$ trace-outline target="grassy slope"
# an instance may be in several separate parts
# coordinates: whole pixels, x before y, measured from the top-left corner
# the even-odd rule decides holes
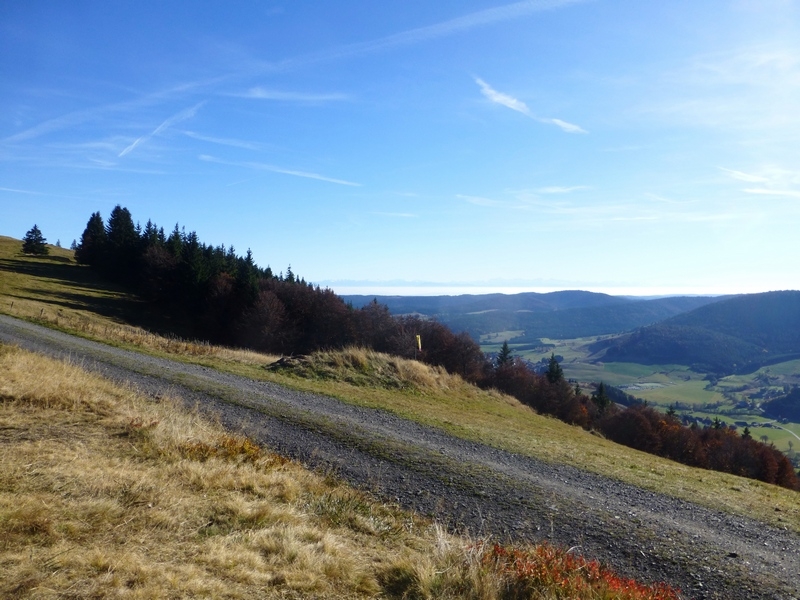
[[[42,259],[15,257],[15,272],[0,271],[0,310],[18,316],[38,318],[63,328],[118,344],[205,365],[256,378],[267,379],[300,389],[332,395],[348,402],[385,409],[419,422],[439,427],[455,435],[557,463],[565,463],[711,507],[755,518],[800,532],[800,510],[796,493],[773,486],[724,474],[698,470],[622,447],[553,419],[539,416],[510,398],[472,388],[456,378],[428,372],[424,376],[407,376],[401,387],[378,377],[364,375],[359,360],[343,365],[337,357],[317,356],[317,366],[300,374],[268,371],[263,368],[275,358],[164,339],[142,333],[132,328],[116,326],[112,317],[92,313],[91,308],[96,297],[106,301],[109,295],[134,308],[136,303],[118,292],[110,292],[101,285],[94,287],[80,268],[65,264],[59,278],[45,278],[37,283],[35,274],[22,274],[20,266],[39,263]],[[54,299],[70,293],[78,285],[84,302],[76,306],[58,305]],[[9,308],[11,300],[21,296],[19,290],[26,290],[24,312]],[[377,366],[369,368],[395,373],[399,367]],[[81,274],[82,281],[70,280],[71,270]],[[8,252],[10,245],[5,239],[0,246],[0,252]],[[12,257],[0,254],[0,267]],[[409,371],[421,369],[414,365]]]
[[[548,546],[517,549],[512,555],[492,544],[448,535],[436,525],[380,502],[236,437],[165,398],[154,401],[73,366],[17,349],[0,346],[0,561],[0,595],[4,598],[87,597],[164,598],[201,596],[219,598],[458,598],[480,600],[510,600],[521,596],[513,592],[524,588],[526,597],[550,600],[567,597],[583,600],[677,600],[677,594],[660,586],[650,588],[620,579],[596,563]]]

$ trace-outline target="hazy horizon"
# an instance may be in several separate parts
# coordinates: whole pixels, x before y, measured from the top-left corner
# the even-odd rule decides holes
[[[475,284],[458,284],[452,285],[429,282],[416,284],[397,282],[363,282],[358,285],[333,281],[323,281],[318,284],[322,287],[329,288],[339,295],[388,296],[447,296],[492,294],[496,293],[510,295],[529,292],[540,293],[548,293],[562,291],[583,291],[606,294],[615,296],[656,297],[679,296],[717,296],[760,293],[774,291],[780,291],[790,288],[772,289],[753,289],[749,290],[738,288],[725,289],[712,287],[689,289],[682,288],[621,286],[568,286],[519,286]]]

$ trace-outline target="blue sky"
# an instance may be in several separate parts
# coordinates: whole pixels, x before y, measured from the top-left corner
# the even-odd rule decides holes
[[[233,245],[241,255],[250,247],[259,265],[293,272],[342,293],[419,293],[585,289],[615,293],[728,293],[800,288],[800,1],[760,0],[643,2],[639,0],[422,1],[130,2],[9,0],[0,4],[0,234],[21,238],[35,222],[49,241],[70,245],[95,210],[106,217],[117,203],[127,207],[143,225],[149,218],[170,231],[177,221],[209,244]]]

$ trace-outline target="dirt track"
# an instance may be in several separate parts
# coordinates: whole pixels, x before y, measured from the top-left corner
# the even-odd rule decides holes
[[[0,341],[70,360],[119,381],[128,382],[151,396],[173,395],[218,416],[224,424],[314,468],[331,470],[356,486],[447,523],[452,528],[479,536],[492,536],[505,540],[551,541],[610,563],[618,572],[647,582],[664,581],[682,589],[687,598],[764,599],[800,599],[800,536],[744,518],[717,512],[569,467],[555,466],[459,439],[378,410],[358,408],[327,397],[293,391],[274,385],[106,346],[0,315]]]

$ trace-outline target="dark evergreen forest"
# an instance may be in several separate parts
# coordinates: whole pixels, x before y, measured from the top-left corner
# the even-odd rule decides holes
[[[545,375],[536,374],[523,362],[506,353],[500,360],[490,360],[466,331],[458,334],[435,320],[413,316],[393,317],[387,306],[374,301],[357,309],[330,290],[309,283],[288,269],[284,275],[256,265],[249,250],[241,257],[230,247],[205,245],[194,232],[187,233],[176,224],[170,235],[149,220],[144,228],[135,223],[128,209],[116,205],[105,223],[99,212],[92,214],[76,248],[76,260],[129,289],[157,312],[180,324],[182,332],[206,341],[284,355],[303,355],[319,350],[359,346],[439,366],[482,388],[495,388],[513,396],[535,410],[589,430],[597,430],[616,442],[698,467],[725,471],[800,490],[800,484],[787,457],[776,449],[721,426],[703,429],[684,427],[678,419],[645,406],[619,407],[601,383],[591,397],[566,381],[554,356]],[[422,348],[417,347],[417,335],[422,339]]]

